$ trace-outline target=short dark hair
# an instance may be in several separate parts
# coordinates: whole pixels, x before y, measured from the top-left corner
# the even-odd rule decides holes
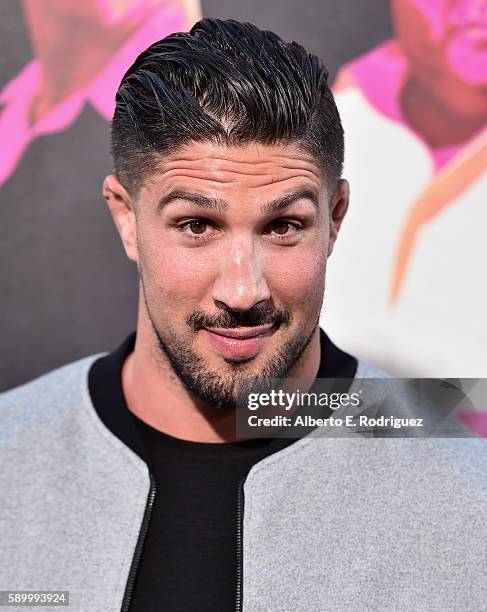
[[[172,34],[153,44],[139,56],[123,77],[116,96],[116,108],[112,124],[111,148],[115,172],[122,184],[136,197],[142,181],[156,170],[164,154],[174,152],[193,141],[213,141],[231,146],[255,141],[264,144],[293,143],[312,155],[327,178],[329,190],[333,191],[342,171],[344,154],[343,131],[338,110],[327,82],[328,72],[320,59],[295,42],[287,43],[273,32],[259,29],[250,23],[206,18],[196,23],[189,32]]]

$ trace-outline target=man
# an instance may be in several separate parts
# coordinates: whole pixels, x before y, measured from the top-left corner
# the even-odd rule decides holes
[[[113,115],[114,94],[127,65],[145,48],[164,33],[186,28],[198,18],[201,13],[198,0],[123,0],[86,0],[82,3],[71,0],[48,0],[40,3],[35,0],[22,0],[30,41],[36,56],[0,91],[0,137],[3,143],[0,153],[0,185],[7,181],[15,171],[28,147],[37,138],[64,130],[77,121],[86,104],[90,104],[109,121]],[[59,61],[60,55],[65,61]]]
[[[329,297],[323,316],[329,330],[344,348],[377,365],[387,364],[390,372],[401,376],[478,377],[486,376],[487,348],[484,331],[487,324],[487,286],[482,266],[487,256],[487,244],[484,238],[487,214],[484,202],[487,191],[487,3],[474,0],[392,0],[391,5],[396,37],[363,55],[341,69],[334,89],[346,136],[345,172],[353,185],[354,203],[344,225],[327,282]],[[472,421],[478,431],[487,432],[485,419]],[[366,273],[368,281],[358,292],[356,288]],[[378,238],[369,240],[372,229]]]
[[[205,18],[188,33],[168,36],[141,54],[122,79],[111,133],[115,173],[104,181],[103,192],[128,257],[139,266],[140,296],[137,330],[113,354],[91,356],[5,394],[2,399],[2,546],[0,590],[69,590],[71,607],[81,611],[404,609],[479,609],[487,590],[481,578],[487,565],[485,538],[477,529],[487,509],[484,494],[486,454],[483,440],[376,440],[351,430],[327,437],[326,427],[311,429],[297,439],[282,437],[242,438],[236,432],[237,397],[244,388],[268,388],[274,379],[338,379],[342,390],[359,379],[384,375],[338,349],[318,326],[328,261],[348,206],[348,183],[342,178],[343,132],[322,62],[299,46],[249,24]]]

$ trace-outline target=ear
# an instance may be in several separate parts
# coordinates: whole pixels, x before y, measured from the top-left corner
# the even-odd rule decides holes
[[[136,235],[136,219],[134,209],[134,204],[131,196],[114,175],[109,175],[104,179],[102,192],[110,210],[112,217],[122,241],[127,257],[133,261],[138,262],[138,255]]]
[[[348,209],[349,201],[349,195],[350,191],[348,181],[344,179],[339,179],[335,193],[332,197],[329,204],[330,212],[330,232],[329,237],[328,252],[327,256],[329,257],[332,253],[337,236],[346,213]]]

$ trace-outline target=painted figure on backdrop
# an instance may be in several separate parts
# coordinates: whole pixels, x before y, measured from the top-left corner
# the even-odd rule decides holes
[[[487,256],[487,242],[484,238],[487,216],[487,6],[486,0],[392,0],[391,7],[396,37],[346,65],[340,70],[334,87],[346,134],[345,174],[351,179],[352,193],[350,212],[342,230],[346,236],[335,251],[325,309],[327,327],[344,346],[399,375],[485,377],[487,364],[487,285],[483,269]]]
[[[200,16],[199,0],[86,0],[81,3],[75,0],[23,0],[22,3],[34,57],[0,92],[0,185],[10,177],[31,142],[39,136],[64,130],[76,121],[84,106],[89,102],[106,120],[111,120],[115,106],[114,97],[123,73],[139,53],[151,43],[172,32],[187,30]]]

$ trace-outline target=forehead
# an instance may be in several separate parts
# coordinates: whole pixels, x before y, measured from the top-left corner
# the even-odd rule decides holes
[[[308,186],[320,194],[327,189],[327,182],[323,172],[310,155],[293,145],[268,145],[257,143],[249,143],[238,147],[205,142],[187,144],[172,155],[165,155],[158,168],[143,184],[141,192],[149,196],[169,190],[182,188],[202,193],[219,193],[222,197],[236,195],[250,197],[268,197],[300,187]]]

